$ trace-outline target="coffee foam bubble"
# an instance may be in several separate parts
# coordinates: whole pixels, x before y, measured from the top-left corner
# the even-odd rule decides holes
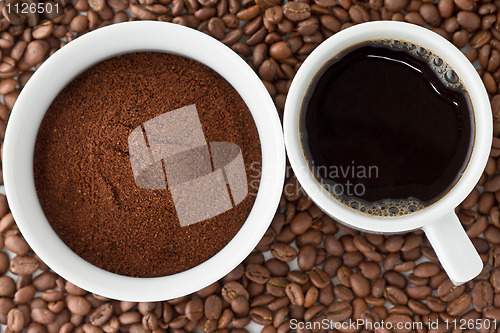
[[[411,198],[400,200],[393,200],[389,199],[373,202],[367,202],[359,199],[349,198],[336,198],[344,205],[362,213],[373,216],[386,217],[396,217],[409,215],[424,209],[426,205],[416,198]]]
[[[443,84],[449,88],[464,90],[464,85],[457,73],[446,61],[431,50],[415,43],[407,41],[395,39],[378,39],[370,42],[370,45],[377,47],[384,47],[392,49],[398,49],[407,52],[416,58],[426,61],[431,69],[433,70],[437,77],[441,80]]]

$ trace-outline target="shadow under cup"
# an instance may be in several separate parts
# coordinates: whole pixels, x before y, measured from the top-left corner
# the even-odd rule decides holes
[[[449,192],[459,181],[470,160],[475,134],[474,112],[467,89],[458,74],[447,61],[429,49],[407,40],[386,38],[367,41],[348,47],[328,61],[316,74],[306,90],[299,117],[299,134],[302,151],[311,172],[322,189],[344,206],[365,215],[381,217],[403,217],[421,211],[437,202]]]

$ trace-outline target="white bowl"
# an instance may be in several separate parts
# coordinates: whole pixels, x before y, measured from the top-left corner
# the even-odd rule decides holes
[[[6,132],[3,155],[3,168],[6,193],[11,210],[22,234],[35,253],[52,269],[62,277],[86,290],[114,299],[134,301],[153,301],[171,299],[192,293],[218,280],[243,261],[257,244],[267,229],[276,211],[283,187],[285,167],[285,153],[281,125],[274,105],[267,91],[255,73],[237,54],[215,39],[195,30],[174,24],[149,21],[116,24],[83,35],[62,48],[52,56],[36,71],[22,91],[13,109]],[[252,113],[260,138],[262,154],[262,169],[260,187],[253,207],[245,223],[233,239],[217,254],[201,264],[186,271],[169,276],[150,278],[137,278],[118,275],[99,268],[82,259],[64,244],[51,227],[44,214],[37,198],[33,173],[33,155],[38,129],[46,111],[55,97],[71,80],[93,65],[116,55],[136,51],[158,51],[182,55],[205,64],[223,76],[239,93]]]

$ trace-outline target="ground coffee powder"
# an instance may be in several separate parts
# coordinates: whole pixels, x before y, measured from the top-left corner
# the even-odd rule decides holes
[[[224,247],[237,233],[251,210],[257,191],[254,177],[258,176],[254,169],[261,163],[260,144],[257,131],[250,112],[241,97],[227,81],[205,65],[184,57],[156,52],[141,52],[121,55],[90,68],[70,83],[54,100],[41,124],[36,142],[34,161],[35,182],[39,200],[47,218],[57,234],[74,252],[91,263],[108,271],[124,275],[142,277],[164,276],[189,269],[210,258]],[[134,146],[131,141],[133,131],[144,141],[143,149],[151,149],[154,160],[154,140],[147,125],[173,110],[189,107],[201,128],[185,131],[179,130],[179,126],[168,125],[189,141],[197,133],[203,135],[207,145],[176,155],[186,165],[199,165],[199,148],[210,150],[210,163],[214,171],[222,168],[216,157],[213,142],[231,143],[235,157],[240,149],[246,171],[238,184],[248,194],[237,199],[226,172],[224,178],[233,208],[197,223],[182,226],[174,200],[173,179],[169,173],[169,158],[154,161],[165,188],[140,184],[136,171],[133,159]],[[208,183],[204,192],[192,193],[202,201],[218,200],[217,190]],[[193,176],[182,174],[179,178],[193,180]],[[202,166],[194,170],[199,177]],[[207,188],[215,195],[206,195]],[[202,175],[210,174],[205,170]]]

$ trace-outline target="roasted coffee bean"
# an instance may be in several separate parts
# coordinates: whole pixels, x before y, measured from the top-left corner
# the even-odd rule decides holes
[[[234,299],[239,296],[243,296],[248,299],[249,297],[248,291],[239,283],[235,281],[230,281],[225,284],[222,288],[221,293],[223,297],[226,302],[231,303],[233,299]]]
[[[245,275],[248,279],[257,283],[264,284],[269,280],[270,274],[269,270],[265,267],[261,265],[257,264],[248,264],[246,268]]]
[[[425,262],[418,265],[416,267],[413,272],[417,277],[431,277],[439,273],[440,272],[440,268],[437,264],[429,262]]]
[[[100,326],[104,324],[110,319],[113,314],[113,308],[112,304],[108,303],[104,303],[89,314],[89,320],[92,325],[96,326]]]
[[[68,308],[73,314],[85,316],[86,315],[90,312],[92,306],[91,305],[89,301],[85,298],[80,296],[69,295],[66,297],[66,301]]]
[[[340,301],[342,302],[336,302],[330,305],[327,309],[325,313],[327,318],[332,321],[339,322],[343,321],[349,318],[352,314],[353,310],[352,305],[347,302]]]
[[[204,309],[204,313],[206,318],[211,319],[217,319],[221,316],[223,308],[222,307],[222,301],[220,297],[216,295],[211,295],[205,300]]]
[[[464,292],[465,288],[463,285],[459,286],[455,286],[449,279],[447,279],[443,281],[443,283],[438,287],[437,292],[437,296],[441,298],[444,302],[449,302],[455,299],[460,296]]]
[[[242,316],[247,315],[250,308],[249,305],[248,299],[242,296],[238,296],[231,304],[231,309],[238,315]]]
[[[406,278],[400,273],[393,271],[386,271],[383,275],[384,278],[389,285],[393,285],[401,289],[405,288],[407,283]]]
[[[10,269],[12,273],[17,274],[24,275],[28,275],[32,274],[38,269],[39,265],[39,263],[35,258],[27,256],[16,256],[11,260],[10,265]]]
[[[283,243],[276,243],[272,245],[271,246],[271,254],[276,258],[282,261],[287,262],[294,260],[297,256],[297,250],[291,246]]]
[[[9,250],[20,256],[24,256],[27,255],[30,250],[30,247],[22,237],[18,235],[11,235],[5,238],[5,247]],[[2,83],[6,81],[2,81],[0,84],[0,90],[2,87]]]
[[[48,324],[54,321],[55,317],[54,313],[53,313],[47,309],[43,308],[33,308],[31,311],[31,318],[34,322],[42,324]]]
[[[217,17],[213,17],[209,20],[208,25],[208,29],[210,33],[214,38],[221,39],[224,37],[226,31],[226,27],[223,20]]]
[[[301,21],[305,20],[309,18],[311,14],[311,10],[309,5],[307,3],[296,1],[291,1],[286,3],[283,7],[283,12],[285,17],[291,21]]]
[[[13,332],[19,332],[23,329],[25,322],[24,316],[22,312],[18,309],[13,308],[9,312],[7,318],[7,327]]]
[[[203,301],[197,298],[189,301],[186,305],[185,310],[185,314],[188,319],[192,321],[196,321],[200,320],[203,316],[204,312],[204,308]]]
[[[408,298],[406,294],[400,289],[394,286],[388,286],[387,288],[386,286],[384,293],[384,297],[390,302],[395,305],[400,304],[400,305],[404,305],[408,302]]]
[[[370,281],[361,274],[361,273],[358,272],[353,274],[350,277],[350,281],[351,287],[355,295],[359,297],[366,297],[370,294],[371,290],[371,286]]]
[[[427,23],[434,27],[438,27],[441,24],[442,20],[437,7],[435,5],[427,3],[425,3],[420,6],[419,12]]]
[[[337,257],[327,257],[323,265],[323,270],[331,277],[335,277],[337,274],[338,269],[342,264],[341,259]]]
[[[457,298],[450,302],[447,307],[446,310],[451,316],[457,316],[465,312],[469,307],[471,303],[471,298],[468,294],[464,293]]]
[[[348,12],[351,19],[355,24],[366,22],[370,20],[369,14],[367,10],[363,7],[358,5],[354,5],[350,7]]]
[[[0,296],[8,296],[12,297],[14,294],[16,288],[14,280],[10,277],[8,276],[0,276]]]
[[[272,295],[278,297],[282,297],[286,296],[286,294],[285,289],[288,284],[288,280],[286,278],[280,277],[271,277],[266,284],[266,290]]]
[[[300,248],[298,255],[297,262],[300,269],[304,271],[310,271],[314,267],[314,263],[316,258],[316,251],[314,247],[310,245],[307,245]]]
[[[304,295],[302,289],[300,285],[296,283],[291,283],[286,286],[285,291],[287,296],[290,300],[290,303],[299,306],[303,306],[304,304]]]
[[[492,286],[488,282],[484,281],[477,282],[472,290],[472,303],[475,310],[481,312],[487,310],[493,303],[493,295],[494,295]]]
[[[408,5],[409,1],[410,0],[384,0],[384,4],[385,8],[389,11],[395,12],[399,11],[403,9]]]
[[[352,268],[359,266],[359,264],[363,261],[364,257],[361,253],[357,251],[352,251],[354,252],[347,252],[342,255],[342,260],[344,264],[345,265]]]
[[[310,280],[313,285],[320,289],[324,288],[330,284],[330,278],[328,274],[322,270],[318,268],[315,268],[314,270],[309,273]]]
[[[264,326],[272,324],[273,316],[272,312],[265,308],[260,307],[256,308],[253,308],[250,312],[250,317],[252,321],[256,322],[256,323]]]
[[[267,260],[265,263],[265,267],[270,271],[271,275],[276,276],[286,276],[290,269],[289,265],[285,262],[279,260],[275,258],[274,258]]]
[[[481,21],[479,17],[476,13],[465,11],[461,11],[457,13],[457,20],[458,24],[464,28],[469,32],[473,32],[477,30],[480,27]]]

